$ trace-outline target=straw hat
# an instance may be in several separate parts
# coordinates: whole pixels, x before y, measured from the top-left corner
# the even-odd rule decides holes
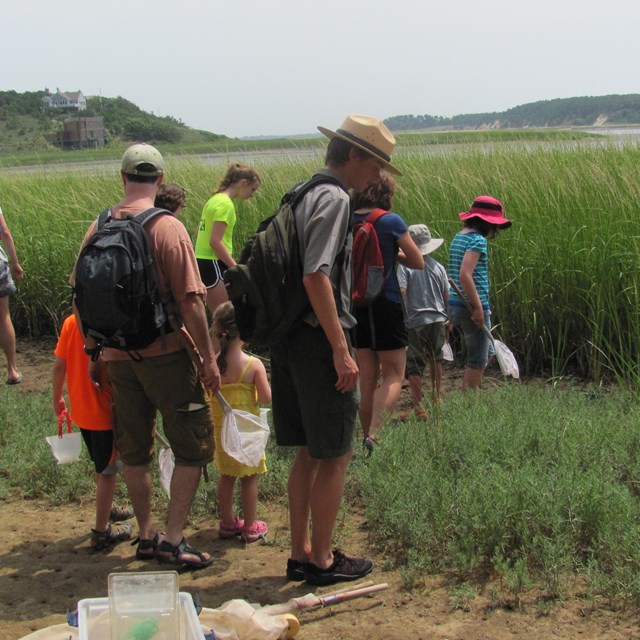
[[[408,229],[410,235],[419,249],[422,255],[426,255],[432,252],[441,246],[444,241],[442,238],[432,238],[429,228],[423,224],[415,224],[409,226]]]
[[[464,221],[474,217],[477,217],[489,223],[497,226],[501,229],[505,229],[511,226],[513,223],[504,216],[504,209],[502,203],[498,200],[490,196],[478,196],[474,201],[469,211],[460,213],[459,218]]]
[[[335,131],[319,126],[317,127],[320,132],[330,139],[339,138],[363,150],[383,163],[386,170],[395,175],[402,176],[401,172],[390,163],[392,153],[396,142],[393,135],[380,119],[364,115],[351,114],[347,117],[340,128]]]

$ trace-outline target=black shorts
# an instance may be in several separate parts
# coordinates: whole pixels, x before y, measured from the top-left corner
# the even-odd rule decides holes
[[[370,305],[362,308],[356,309],[354,313],[357,323],[356,327],[352,331],[353,341],[355,349],[370,349],[374,351],[388,351],[400,349],[406,347],[408,343],[408,332],[405,325],[404,314],[401,303],[390,301],[382,294]]]
[[[355,430],[359,397],[356,389],[343,393],[336,389],[337,375],[333,361],[333,352],[322,328],[304,324],[293,332],[285,340],[271,348],[271,376],[273,417],[277,444],[281,446],[306,446],[311,457],[315,459],[329,459],[341,457],[351,450]]]
[[[88,451],[90,458],[94,464],[96,473],[108,475],[116,473],[114,441],[112,430],[93,430],[80,428],[80,431]]]
[[[228,268],[226,264],[220,260],[214,259],[202,259],[198,258],[197,263],[202,281],[207,289],[212,288],[222,281],[222,275],[227,268]]]

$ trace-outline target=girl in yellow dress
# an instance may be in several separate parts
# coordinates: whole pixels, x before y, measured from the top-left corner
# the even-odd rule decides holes
[[[216,399],[212,398],[210,405],[214,428],[215,446],[215,464],[220,476],[217,487],[217,496],[221,519],[219,525],[219,537],[224,538],[240,537],[248,544],[266,536],[268,528],[264,521],[256,520],[256,511],[258,492],[258,476],[266,472],[266,461],[264,456],[257,467],[246,466],[229,456],[222,448],[221,433],[224,411]],[[240,337],[236,326],[234,307],[229,301],[219,306],[214,313],[212,331],[221,346],[217,361],[221,376],[221,393],[231,406],[259,416],[259,404],[269,404],[271,400],[271,391],[265,368],[261,361],[243,351],[244,344]],[[234,513],[234,488],[237,477],[240,478],[243,519]]]

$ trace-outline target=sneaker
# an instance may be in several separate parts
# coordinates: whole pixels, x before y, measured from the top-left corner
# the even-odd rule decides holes
[[[124,521],[131,519],[134,515],[134,511],[131,507],[113,506],[110,513],[109,520],[112,523]]]
[[[268,531],[267,525],[264,521],[256,520],[251,527],[247,527],[243,526],[240,535],[243,540],[247,543],[251,543],[265,537]]]
[[[374,447],[380,445],[379,441],[374,437],[368,436],[363,438],[362,445],[366,457],[371,457],[374,451]]]
[[[288,559],[287,564],[286,575],[289,580],[296,581],[302,581],[305,579],[304,572],[305,567],[307,563],[303,562],[293,559]]]
[[[240,535],[244,524],[244,520],[237,517],[235,517],[233,523],[225,523],[224,521],[220,521],[219,525],[218,534],[219,538],[224,539],[228,539],[236,537]]]
[[[92,529],[90,542],[92,550],[99,551],[109,548],[119,542],[131,539],[132,530],[132,526],[128,524],[109,524],[107,531],[97,531]]]
[[[347,556],[338,549],[334,549],[333,553],[334,557],[332,564],[329,567],[321,569],[309,561],[304,568],[304,578],[307,583],[312,585],[321,586],[328,585],[343,581],[351,581],[359,579],[369,574],[373,570],[373,565],[371,561],[365,559],[351,558]]]

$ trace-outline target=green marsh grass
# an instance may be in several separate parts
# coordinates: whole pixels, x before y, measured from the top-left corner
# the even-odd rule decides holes
[[[447,242],[433,257],[447,264],[447,245],[462,226],[456,214],[467,209],[475,195],[490,193],[503,201],[514,225],[490,244],[493,319],[500,337],[514,350],[525,373],[544,373],[555,378],[571,373],[598,381],[614,377],[640,387],[637,336],[640,332],[638,266],[640,249],[636,221],[640,198],[639,151],[637,144],[616,145],[605,140],[526,137],[519,140],[487,132],[475,137],[459,131],[459,144],[432,144],[426,141],[439,134],[408,134],[401,137],[395,161],[403,172],[393,207],[410,223],[427,222],[433,233]],[[84,230],[103,205],[117,201],[122,193],[116,166],[112,170],[82,175],[76,172],[0,173],[2,204],[27,272],[13,305],[18,333],[35,336],[54,331],[68,307],[70,293],[67,282]],[[286,160],[257,155],[252,161],[264,178],[255,200],[240,203],[234,243],[237,251],[261,219],[273,211],[284,191],[322,165],[322,145],[308,157],[296,156]],[[206,166],[195,156],[168,156],[167,179],[184,184],[190,193],[182,219],[192,235],[195,231],[202,206],[215,189],[227,165]]]

